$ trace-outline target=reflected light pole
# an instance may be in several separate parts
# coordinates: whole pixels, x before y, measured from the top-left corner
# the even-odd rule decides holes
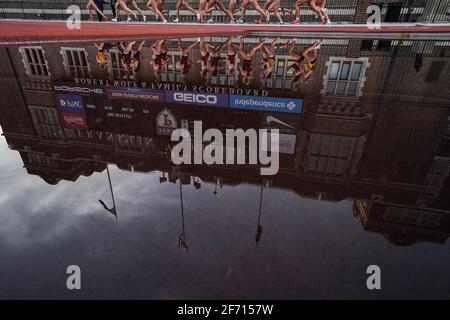
[[[178,241],[178,247],[186,250],[186,253],[188,251],[188,247],[186,243],[185,225],[184,216],[184,206],[183,202],[182,185],[182,180],[180,175],[180,196],[181,210],[182,228],[182,232],[179,236]]]
[[[112,214],[118,219],[116,207],[115,201],[114,194],[112,186],[110,174],[108,165],[106,166],[108,179],[111,193],[113,203],[113,207],[112,208],[108,208],[105,203],[101,200],[99,200],[100,204],[102,205],[104,209]]]
[[[255,237],[256,243],[257,246],[261,238],[263,229],[262,228],[261,223],[260,225],[261,219],[262,207],[263,195],[264,185],[261,185],[260,196],[259,208],[258,221],[256,233]]]

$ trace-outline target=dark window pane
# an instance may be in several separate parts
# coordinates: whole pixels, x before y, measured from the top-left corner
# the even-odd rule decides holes
[[[326,93],[329,94],[334,94],[336,86],[336,82],[334,81],[329,81],[327,85]]]
[[[340,75],[340,79],[347,80],[349,75],[349,72],[351,64],[350,62],[344,62],[342,66]]]
[[[338,75],[340,63],[338,62],[333,62],[331,66],[330,71],[329,79],[334,80],[336,80]]]
[[[360,78],[362,67],[362,62],[355,62],[352,68],[351,76],[351,80],[359,80]]]

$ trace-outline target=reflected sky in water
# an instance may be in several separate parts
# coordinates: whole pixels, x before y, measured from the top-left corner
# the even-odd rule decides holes
[[[445,195],[448,189],[448,175],[443,178],[436,192],[426,183],[446,170],[438,167],[449,159],[445,135],[448,113],[448,93],[438,89],[446,83],[448,76],[438,77],[436,90],[421,118],[411,97],[403,91],[396,96],[386,82],[394,84],[399,91],[404,84],[395,81],[391,74],[383,82],[371,77],[378,57],[367,58],[373,63],[365,72],[368,78],[364,96],[344,99],[323,95],[322,77],[329,76],[325,63],[334,55],[343,55],[341,46],[322,44],[325,54],[318,58],[318,66],[311,82],[303,81],[298,89],[265,87],[272,97],[296,97],[304,100],[303,114],[293,115],[256,111],[234,111],[174,104],[168,107],[178,119],[203,120],[212,127],[222,120],[224,128],[237,118],[242,124],[261,125],[269,115],[297,125],[290,134],[297,135],[295,154],[282,155],[282,171],[271,179],[270,187],[262,187],[264,180],[248,168],[232,168],[229,172],[215,165],[198,169],[188,166],[174,169],[164,152],[170,143],[155,134],[154,117],[162,108],[151,104],[150,121],[134,114],[130,123],[108,118],[97,109],[89,120],[90,129],[118,134],[139,135],[152,138],[151,149],[143,153],[111,149],[101,141],[92,142],[73,135],[74,128],[63,127],[61,123],[51,123],[64,138],[43,136],[43,126],[34,115],[37,106],[55,111],[53,84],[75,83],[65,72],[60,61],[51,61],[52,79],[45,88],[28,79],[20,55],[13,58],[0,76],[6,98],[0,112],[0,156],[0,298],[64,298],[216,299],[379,298],[409,298],[450,297],[449,250],[447,238],[450,231],[448,221],[450,214]],[[339,137],[329,143],[354,138],[354,151],[346,161],[346,177],[337,177],[312,171],[312,141],[319,136]],[[391,70],[406,70],[398,77],[406,79],[413,68],[416,57],[392,50]],[[366,268],[374,263],[382,269],[382,291],[372,292],[366,289]],[[74,263],[82,269],[82,291],[73,292],[66,289],[66,268]],[[117,220],[98,203],[100,198],[110,207],[111,197],[105,163],[109,164],[118,215]],[[33,163],[32,152],[39,152],[64,166],[70,164],[66,171]],[[435,80],[436,70],[428,63],[437,59],[448,69],[448,57],[435,54],[425,58],[425,65],[433,70],[421,78]],[[328,103],[349,100],[356,106],[351,115],[342,116]],[[129,105],[92,94],[82,96],[96,107],[110,103],[113,107]],[[418,130],[424,132],[425,147],[420,150],[408,139]],[[179,177],[190,178],[182,187],[185,229],[183,233]],[[404,121],[413,123],[418,129],[408,127],[405,123],[393,126],[402,116],[398,109],[413,115]],[[400,221],[389,220],[399,209],[411,215]],[[89,169],[94,155],[100,155],[103,166]],[[189,250],[180,249],[177,242],[182,233]],[[418,88],[411,89],[424,103],[428,98]],[[172,174],[173,181],[160,182],[163,172]],[[259,79],[248,88],[261,89]],[[198,78],[182,80],[194,85]],[[201,183],[201,189],[194,188],[193,180]],[[439,214],[438,225],[433,224],[435,214]],[[439,127],[429,138],[425,133]],[[57,52],[57,47],[49,48],[47,52]],[[218,176],[223,183],[220,187],[216,182]],[[146,76],[144,66],[139,77]],[[390,148],[382,141],[392,141]],[[364,206],[365,214],[356,211]],[[18,54],[17,47],[8,52]],[[386,67],[387,59],[379,67]],[[258,235],[258,223],[262,228]]]
[[[419,244],[411,248],[393,247],[380,235],[364,232],[359,222],[352,217],[352,202],[346,200],[334,203],[302,198],[291,192],[268,189],[264,191],[262,219],[263,235],[259,245],[254,245],[260,189],[254,186],[225,187],[214,197],[214,186],[206,185],[199,190],[189,187],[183,187],[186,229],[189,252],[181,251],[175,244],[181,229],[179,191],[178,185],[159,184],[159,175],[124,172],[115,168],[111,170],[120,218],[116,221],[98,206],[97,198],[109,199],[106,173],[97,173],[88,178],[82,177],[75,183],[62,181],[58,186],[50,186],[37,177],[28,175],[22,167],[18,154],[8,150],[2,138],[1,148],[2,158],[0,164],[2,223],[0,227],[2,268],[0,278],[3,287],[0,296],[4,298],[153,298],[157,299],[226,298],[257,298],[392,297],[410,297],[449,296],[448,287],[440,286],[449,278],[447,268],[450,258],[447,245]],[[378,263],[383,271],[383,293],[371,293],[365,287],[365,266]],[[83,291],[70,293],[65,287],[65,268],[71,264],[78,264],[82,269]]]

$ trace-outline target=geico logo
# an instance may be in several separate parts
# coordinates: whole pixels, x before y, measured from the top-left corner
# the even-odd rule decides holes
[[[54,86],[55,91],[64,91],[68,92],[85,93],[90,93],[103,94],[103,90],[99,88],[95,88],[79,87],[59,86]]]
[[[174,96],[174,100],[178,102],[188,102],[204,104],[216,104],[217,102],[217,97],[214,95],[201,94],[183,93],[175,93]]]

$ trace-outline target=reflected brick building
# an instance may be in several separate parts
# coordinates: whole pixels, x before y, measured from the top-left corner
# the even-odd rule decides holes
[[[450,93],[447,89],[450,47],[448,43],[436,42],[390,41],[388,46],[377,41],[326,40],[320,49],[313,76],[307,81],[293,85],[288,68],[293,59],[284,47],[277,51],[274,74],[263,82],[258,71],[249,86],[243,87],[236,75],[221,73],[216,77],[201,78],[198,64],[194,65],[188,74],[183,75],[176,63],[181,58],[174,41],[167,41],[169,64],[162,74],[156,76],[149,63],[151,54],[147,43],[141,54],[142,65],[138,72],[126,73],[120,65],[120,53],[113,48],[107,68],[100,67],[96,60],[97,49],[94,45],[39,47],[2,48],[0,78],[3,101],[0,112],[0,123],[10,148],[20,152],[26,170],[53,185],[62,179],[74,181],[80,176],[103,171],[108,164],[115,164],[123,170],[146,172],[159,171],[167,174],[169,182],[181,178],[186,184],[199,179],[206,183],[233,185],[248,183],[292,190],[301,196],[333,201],[349,198],[355,199],[354,212],[366,229],[388,235],[394,243],[412,244],[421,239],[441,243],[448,237],[448,208],[445,199],[449,191],[448,177],[450,165],[449,140],[449,109]],[[171,163],[168,148],[170,137],[159,135],[156,126],[158,114],[168,108],[180,127],[192,128],[193,121],[202,120],[205,126],[222,130],[237,128],[268,128],[268,117],[274,117],[286,124],[279,127],[293,145],[280,155],[280,171],[276,176],[261,177],[258,166],[196,165],[175,166]],[[160,85],[170,89],[191,91],[201,86],[205,90],[248,90],[247,95],[296,98],[304,100],[302,114],[239,110],[115,99],[111,100],[103,93],[106,84],[122,87],[136,87]],[[65,125],[58,110],[56,97],[61,86],[75,90],[80,88],[85,91],[71,93],[84,97],[88,128],[70,128]],[[298,41],[298,51],[314,41],[304,39]],[[118,117],[106,117],[105,107],[111,108]],[[199,49],[194,49],[192,61],[199,60]],[[246,39],[246,46],[253,46],[257,39]],[[424,226],[421,221],[429,216],[432,221]],[[215,44],[227,39],[209,39]],[[182,43],[190,43],[197,39],[183,39]],[[262,59],[259,52],[255,58],[256,63]],[[442,218],[434,219],[436,213]]]

